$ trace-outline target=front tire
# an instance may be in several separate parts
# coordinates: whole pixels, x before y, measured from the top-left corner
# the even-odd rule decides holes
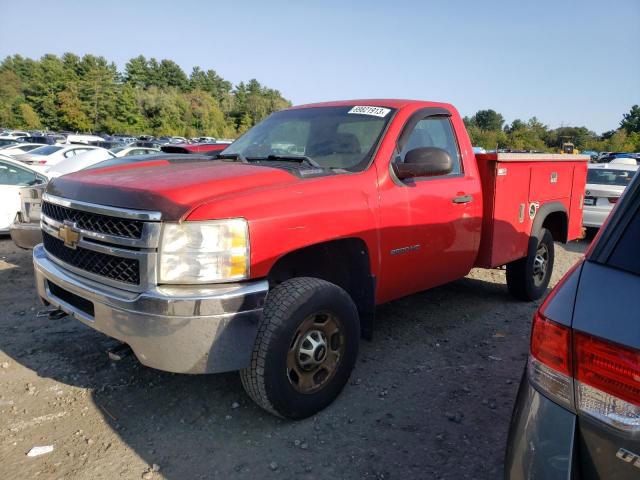
[[[542,228],[537,235],[532,235],[529,240],[528,255],[523,258],[507,264],[506,273],[508,290],[516,298],[526,301],[532,301],[541,298],[547,290],[553,269],[554,261],[554,243],[552,235],[549,230]]]
[[[357,310],[350,296],[338,286],[318,278],[300,277],[288,280],[277,286],[268,294],[252,355],[250,367],[240,371],[242,384],[249,396],[260,406],[274,415],[291,419],[301,419],[314,414],[329,405],[339,394],[348,380],[356,360],[359,346],[360,328]]]

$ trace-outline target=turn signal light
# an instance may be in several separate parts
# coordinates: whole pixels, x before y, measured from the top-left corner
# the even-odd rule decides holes
[[[531,354],[529,359],[528,370],[530,381],[540,390],[553,400],[562,405],[573,410],[574,406],[573,387],[573,380],[571,376],[571,362],[570,329],[547,319],[538,311],[534,318],[531,339]]]
[[[545,317],[538,311],[534,319],[531,340],[531,355],[544,364],[565,375],[571,376],[570,329],[566,327],[551,321]]]

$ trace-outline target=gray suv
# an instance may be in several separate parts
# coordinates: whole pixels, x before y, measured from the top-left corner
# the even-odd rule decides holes
[[[569,271],[546,299],[534,316],[529,359],[520,387],[511,422],[505,462],[505,478],[510,479],[614,479],[619,480],[640,479],[640,175],[636,175],[584,259]]]

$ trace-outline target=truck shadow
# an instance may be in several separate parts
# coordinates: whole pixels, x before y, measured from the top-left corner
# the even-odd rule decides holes
[[[164,478],[281,478],[283,472],[292,479],[309,474],[312,463],[315,477],[342,476],[361,477],[390,470],[389,462],[397,460],[416,467],[419,476],[449,468],[441,441],[433,438],[440,431],[451,441],[477,441],[494,444],[495,458],[481,459],[477,478],[494,478],[499,470],[514,390],[523,365],[530,317],[537,304],[517,302],[507,295],[503,271],[495,270],[481,280],[472,275],[458,281],[379,306],[374,341],[362,343],[359,363],[346,390],[330,408],[309,419],[294,423],[278,419],[261,410],[245,395],[237,373],[195,376],[170,374],[144,367],[132,355],[113,363],[104,352],[116,342],[68,317],[55,321],[35,316],[40,307],[34,295],[30,252],[10,250],[4,261],[13,267],[0,270],[0,285],[15,285],[13,292],[5,288],[0,293],[0,305],[9,306],[1,313],[0,350],[41,377],[88,390],[92,401],[106,423],[132,451],[150,465],[160,464]],[[457,405],[465,388],[482,390],[482,383],[504,384],[507,380],[515,382],[496,410],[488,411]],[[464,435],[444,412],[463,410],[469,423]],[[496,332],[514,340],[510,346],[495,336]],[[491,357],[513,360],[509,363],[493,361]],[[498,421],[503,425],[497,431],[492,424]],[[425,397],[431,400],[425,413]],[[137,478],[143,472],[128,472]],[[483,398],[473,398],[475,405]]]

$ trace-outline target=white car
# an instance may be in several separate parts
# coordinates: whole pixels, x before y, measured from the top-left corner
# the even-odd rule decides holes
[[[30,136],[28,132],[20,131],[7,131],[9,132],[5,132],[0,135],[0,139],[4,139],[17,140],[17,139]]]
[[[638,165],[631,165],[611,163],[604,163],[600,164],[590,164],[588,168],[587,183],[585,193],[583,213],[583,226],[589,228],[600,228],[603,224],[621,195],[636,173],[638,169]]]
[[[160,149],[148,147],[127,146],[123,147],[116,147],[109,150],[117,157],[122,157],[134,155],[143,155],[147,154],[160,153]]]
[[[85,145],[67,144],[63,145],[57,144],[44,146],[33,150],[27,154],[19,155],[15,155],[15,159],[30,165],[40,165],[50,167],[64,160],[91,150],[107,150],[100,147]]]
[[[37,148],[48,145],[47,144],[37,143],[18,143],[16,144],[8,145],[0,148],[0,153],[4,155],[12,156],[25,154]]]
[[[68,134],[66,138],[67,143],[78,144],[89,144],[93,142],[101,142],[105,140],[102,137],[94,135],[82,134]]]
[[[0,234],[5,234],[9,233],[9,227],[13,221],[21,207],[19,193],[19,189],[23,187],[46,182],[47,176],[40,169],[28,166],[7,156],[0,155]]]
[[[53,178],[70,173],[85,169],[103,161],[117,157],[111,151],[101,148],[97,148],[68,158],[50,167],[46,166],[44,168],[48,177]]]

